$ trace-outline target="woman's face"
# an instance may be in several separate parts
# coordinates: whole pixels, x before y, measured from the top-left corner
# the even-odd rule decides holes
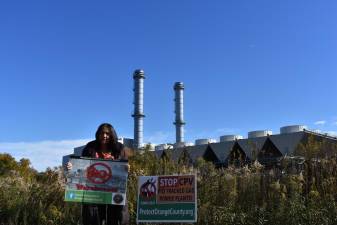
[[[111,137],[110,134],[109,130],[107,128],[103,128],[99,134],[98,139],[101,144],[107,144],[109,142]]]

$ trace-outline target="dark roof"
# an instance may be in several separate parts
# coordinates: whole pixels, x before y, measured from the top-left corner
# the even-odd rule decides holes
[[[269,136],[270,139],[283,155],[291,155],[295,152],[294,151],[304,137],[304,132],[297,132],[295,133],[283,134],[273,135]]]
[[[235,141],[231,141],[227,142],[223,142],[215,143],[211,143],[210,146],[213,151],[221,162],[225,161],[225,160],[231,151],[234,145]]]
[[[157,150],[159,151],[154,151],[155,156],[159,159],[161,158],[163,153],[164,153],[164,150]]]
[[[191,160],[194,161],[198,158],[203,156],[206,150],[208,145],[204,145],[188,146],[180,148],[176,148],[170,151],[172,160],[177,161],[178,161],[184,151],[186,151],[186,152]]]
[[[182,153],[186,147],[182,147],[184,148],[178,148],[171,150],[171,159],[177,162],[179,159]]]
[[[206,145],[199,145],[186,147],[187,152],[188,152],[190,157],[193,162],[199,158],[199,157],[203,157],[203,156],[205,153],[207,149],[208,145],[209,144],[204,144]]]
[[[256,152],[256,154],[261,150],[268,136],[264,136],[264,137],[251,138],[247,139],[243,139],[237,140],[238,143],[245,153],[248,158],[252,159],[253,155],[253,150],[257,151]]]

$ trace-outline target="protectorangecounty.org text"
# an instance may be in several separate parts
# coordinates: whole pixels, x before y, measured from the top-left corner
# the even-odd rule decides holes
[[[144,215],[161,215],[166,216],[175,215],[186,216],[184,215],[193,216],[194,214],[194,210],[174,209],[173,208],[167,209],[160,209],[154,208],[156,209],[139,209],[139,214]]]

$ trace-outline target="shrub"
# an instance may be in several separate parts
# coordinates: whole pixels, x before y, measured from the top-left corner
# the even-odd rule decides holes
[[[210,163],[199,158],[193,166],[171,161],[169,157],[159,160],[152,152],[146,151],[142,153],[137,153],[131,157],[129,161],[131,168],[128,179],[128,204],[131,225],[136,223],[136,211],[137,177],[141,175],[163,175],[197,173],[198,207],[198,224],[219,224],[224,225],[229,224],[233,225],[246,224],[273,224],[277,225],[286,224],[292,225],[303,224],[311,225],[318,224],[337,224],[337,177],[336,158],[308,162],[303,172],[297,173],[278,172],[271,170],[266,171],[257,163],[241,168],[225,168],[217,169]],[[0,154],[0,225],[28,225],[33,224],[40,225],[73,225],[80,224],[80,204],[64,202],[64,180],[61,168],[47,169],[44,173],[39,173],[31,169],[27,160],[16,161],[9,155]]]

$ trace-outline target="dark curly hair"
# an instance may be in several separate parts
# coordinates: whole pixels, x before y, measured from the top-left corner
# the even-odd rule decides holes
[[[98,141],[100,133],[105,129],[108,131],[110,137],[108,145],[109,145],[109,149],[115,149],[117,148],[118,138],[117,134],[115,130],[111,124],[107,123],[102,123],[98,128],[95,134],[96,141]]]

